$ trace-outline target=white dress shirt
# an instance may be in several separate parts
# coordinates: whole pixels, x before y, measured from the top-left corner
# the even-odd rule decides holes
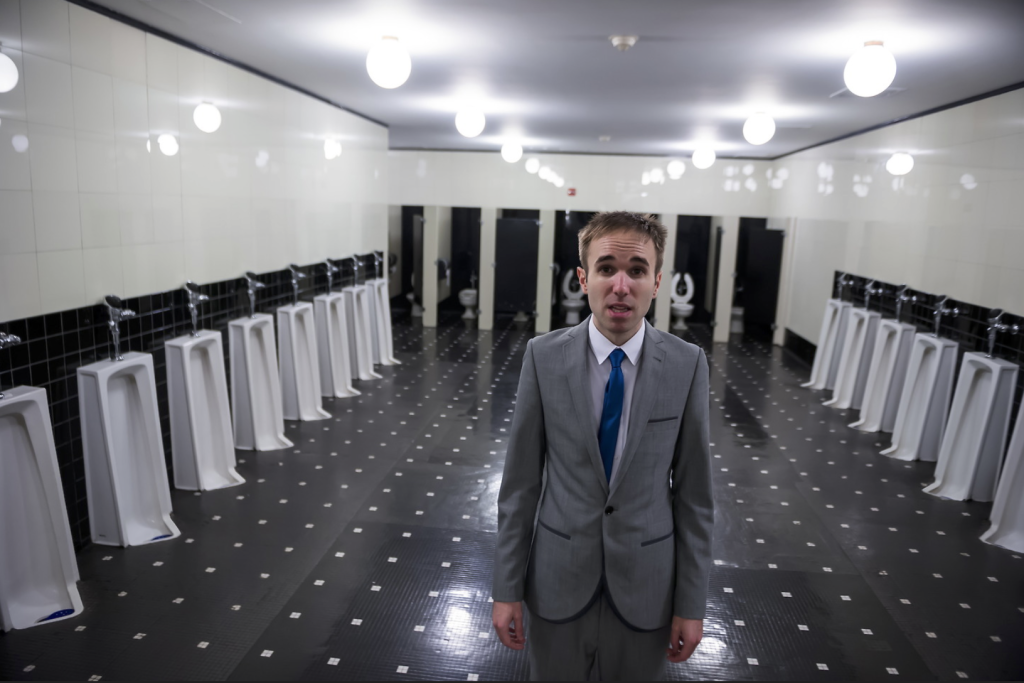
[[[627,431],[630,414],[632,396],[645,335],[646,321],[643,322],[636,333],[620,347],[616,346],[598,330],[591,315],[589,325],[589,340],[592,356],[588,354],[587,363],[596,425],[600,426],[606,388],[611,372],[610,355],[614,349],[621,348],[625,355],[620,366],[623,373],[624,385],[623,407],[614,457],[610,484],[615,481],[627,436]]]

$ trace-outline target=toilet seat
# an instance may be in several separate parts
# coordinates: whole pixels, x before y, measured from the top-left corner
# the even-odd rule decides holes
[[[688,304],[694,293],[694,283],[689,273],[681,273],[677,272],[673,277],[672,281],[671,298],[673,304]],[[678,285],[681,277],[683,278],[686,286],[686,293],[682,295],[678,294]]]
[[[571,283],[577,276],[575,268],[566,271],[562,281],[562,292],[565,299],[572,300],[579,300],[584,298],[585,293],[581,288],[574,292],[571,288]]]

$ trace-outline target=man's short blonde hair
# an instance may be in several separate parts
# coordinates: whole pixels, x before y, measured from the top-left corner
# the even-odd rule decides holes
[[[664,259],[664,252],[668,234],[666,227],[654,215],[623,211],[597,212],[578,234],[580,261],[585,272],[589,272],[587,259],[589,247],[594,240],[619,231],[633,232],[653,242],[656,253],[656,273],[661,271]]]

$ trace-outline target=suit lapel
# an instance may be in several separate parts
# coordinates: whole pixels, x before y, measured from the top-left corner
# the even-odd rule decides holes
[[[645,321],[646,328],[637,378],[633,388],[627,437],[621,457],[621,462],[612,483],[611,492],[615,490],[624,477],[634,455],[656,402],[661,379],[664,373],[663,363],[665,352],[661,347],[662,341],[659,332]]]
[[[605,493],[608,494],[608,484],[600,454],[597,438],[597,425],[595,419],[590,388],[586,354],[591,353],[589,342],[589,317],[570,332],[563,348],[563,360],[573,405],[578,423],[583,433],[583,438],[590,456],[591,463]]]

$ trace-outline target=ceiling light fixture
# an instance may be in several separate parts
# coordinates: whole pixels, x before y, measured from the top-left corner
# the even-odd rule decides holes
[[[29,149],[29,139],[24,135],[19,134],[12,136],[11,143],[15,151],[19,153],[23,153]]]
[[[743,129],[743,135],[747,142],[753,145],[761,145],[771,140],[774,135],[776,129],[776,125],[772,117],[763,112],[758,112],[749,117],[744,124]]]
[[[693,152],[691,160],[695,168],[703,170],[712,166],[716,159],[716,153],[711,147],[702,147],[697,149]]]
[[[221,124],[222,120],[221,114],[216,106],[208,102],[203,102],[196,106],[193,115],[193,119],[196,126],[202,131],[208,133],[212,133],[218,130]]]
[[[535,157],[528,159],[525,163],[525,169],[528,173],[533,174],[537,173],[541,166],[539,159]]]
[[[627,50],[637,43],[638,36],[634,35],[613,35],[608,37],[614,47],[623,52]]]
[[[464,136],[470,138],[478,136],[484,129],[486,121],[485,116],[480,110],[474,109],[465,109],[457,113],[455,120],[455,125],[459,133]]]
[[[870,97],[880,94],[890,86],[894,79],[896,72],[896,62],[891,52],[885,48],[881,41],[867,41],[864,46],[852,55],[847,62],[844,71],[844,80],[849,92],[861,97]]]
[[[324,141],[324,154],[326,160],[332,160],[340,156],[342,152],[342,146],[340,142],[334,139],[328,139]]]
[[[671,160],[667,166],[668,177],[673,180],[678,180],[685,173],[685,163],[680,160]]]
[[[173,135],[164,133],[160,135],[157,140],[161,152],[167,156],[175,156],[179,150],[179,143]]]
[[[538,176],[543,180],[548,180],[553,177],[553,173],[549,166],[541,166],[538,172]]]
[[[11,91],[17,85],[19,78],[19,74],[17,66],[13,60],[6,54],[0,53],[0,93]]]
[[[366,64],[367,72],[373,82],[384,89],[393,89],[405,84],[411,72],[411,60],[409,54],[399,42],[398,38],[393,36],[383,36],[380,41],[367,53]]]
[[[509,163],[516,163],[522,158],[523,152],[522,146],[516,142],[505,142],[501,149],[501,156],[503,160]]]
[[[914,158],[910,154],[903,152],[896,152],[886,162],[885,167],[888,172],[895,176],[900,176],[905,175],[913,169],[914,165]]]

